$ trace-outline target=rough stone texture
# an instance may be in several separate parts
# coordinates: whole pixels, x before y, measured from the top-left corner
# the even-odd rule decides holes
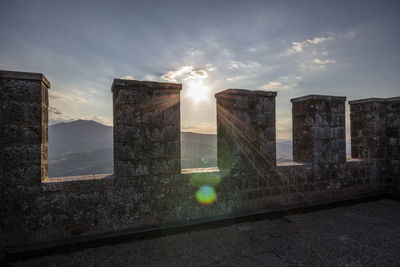
[[[249,175],[254,174],[263,177],[270,170],[275,169],[276,163],[276,139],[275,116],[275,102],[276,92],[254,91],[239,89],[229,89],[216,94],[217,104],[217,144],[218,166],[221,170],[230,171],[233,176],[238,175]]]
[[[123,178],[140,176],[166,174],[179,174],[181,169],[180,162],[180,96],[181,84],[150,82],[145,82],[115,79],[112,86],[114,109],[114,171],[116,179]]]
[[[47,166],[48,144],[48,91],[50,84],[43,74],[5,71],[0,71],[0,133],[1,185],[6,186],[27,185],[38,184],[47,178],[48,170]]]
[[[325,96],[317,95],[310,95],[308,96],[291,99],[292,104],[293,128],[293,158],[295,162],[309,162],[315,164],[338,164],[346,162],[345,133],[345,103],[346,97]]]
[[[230,215],[262,208],[280,208],[292,204],[305,204],[321,200],[333,200],[365,193],[383,192],[388,188],[384,182],[386,159],[357,159],[342,163],[341,157],[331,157],[329,161],[313,161],[275,166],[275,93],[255,92],[244,90],[228,90],[217,96],[218,110],[218,140],[227,140],[224,147],[218,147],[220,169],[180,171],[179,85],[173,84],[117,80],[113,84],[114,111],[115,175],[101,175],[93,177],[78,177],[46,179],[47,153],[47,91],[49,84],[41,74],[21,74],[19,79],[5,75],[17,74],[1,72],[1,164],[0,247],[19,245],[131,228],[143,227],[222,215]],[[209,205],[202,205],[196,199],[196,192],[204,185],[215,188],[217,197],[215,202]],[[329,106],[333,112],[332,117],[327,110],[320,120],[330,122],[329,118],[341,119],[341,102],[329,100]],[[398,142],[398,105],[394,101],[390,107],[393,119],[392,142]],[[335,149],[323,155],[341,155],[343,145],[334,143],[324,147]],[[398,150],[391,147],[391,170],[398,168]],[[341,124],[332,119],[333,128],[342,129]],[[335,132],[335,141],[341,140],[341,133]],[[319,121],[317,114],[309,118]],[[316,107],[328,107],[324,103]]]
[[[273,219],[242,223],[216,228],[207,229],[152,239],[133,241],[77,251],[70,254],[60,254],[11,263],[10,266],[396,266],[400,265],[400,243],[398,239],[400,232],[400,202],[391,200],[378,201],[331,209],[315,211],[310,213],[290,215]]]
[[[375,159],[380,161],[384,161],[384,164],[379,164],[375,167],[380,169],[377,176],[385,184],[399,187],[400,183],[400,97],[393,98],[373,98],[351,101],[349,102],[350,106],[351,132],[351,145],[352,157],[363,159]]]
[[[387,149],[386,158],[388,170],[387,175],[387,183],[392,185],[400,189],[400,97],[392,98],[386,99],[386,139],[387,137],[386,146]]]
[[[385,103],[384,99],[375,99],[349,101],[350,107],[351,133],[351,152],[352,158],[367,159],[381,159],[385,157],[386,128],[385,115]]]

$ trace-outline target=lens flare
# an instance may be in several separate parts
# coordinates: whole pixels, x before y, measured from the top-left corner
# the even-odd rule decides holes
[[[202,157],[201,160],[204,164],[207,164],[208,163],[208,159],[206,157]]]
[[[205,205],[209,205],[213,203],[216,200],[217,196],[215,191],[214,188],[208,185],[203,185],[197,190],[196,194],[196,198],[199,203]]]
[[[210,172],[212,173],[195,173],[191,175],[189,180],[190,184],[194,186],[199,188],[206,185],[212,187],[216,187],[221,180],[221,178],[220,173],[216,173]]]

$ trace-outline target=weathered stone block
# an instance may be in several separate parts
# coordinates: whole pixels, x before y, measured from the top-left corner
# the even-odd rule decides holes
[[[313,95],[306,96],[292,99],[293,127],[293,160],[299,162],[312,162],[317,168],[320,163],[338,162],[336,163],[345,162],[345,130],[344,107],[345,97]]]
[[[4,102],[2,103],[3,123],[6,124],[21,124],[25,123],[25,116],[26,112],[25,103],[21,102],[9,101],[11,102]]]
[[[40,181],[40,177],[42,177],[42,170],[39,164],[35,163],[21,163],[17,165],[13,164],[8,165],[9,162],[3,161],[2,171],[3,173],[2,184],[11,186],[14,185],[22,185],[26,186],[31,185],[37,185]]]
[[[119,174],[119,178],[127,178],[137,176],[144,176],[149,174],[150,164],[151,163],[147,160],[137,162],[135,161],[114,161],[114,172]]]
[[[32,73],[5,71],[0,71],[0,104],[1,110],[0,143],[2,171],[2,176],[9,182],[16,184],[38,184],[42,180],[47,178],[47,145],[48,135],[47,131],[48,123],[48,113],[47,109],[48,101],[48,89],[51,85],[42,74],[36,73]],[[36,164],[39,171],[39,175],[35,177],[30,176],[32,165]],[[26,178],[20,175],[24,170],[27,174]]]
[[[175,166],[180,166],[180,163],[173,165],[174,169],[169,167],[169,160],[180,160],[180,95],[181,85],[177,84],[123,80],[115,79],[112,87],[114,103],[114,165],[119,167],[115,169],[115,178],[143,175],[147,175],[163,173],[179,173]],[[151,161],[148,163],[144,163],[145,158]],[[168,146],[169,142],[174,143],[174,146]],[[123,163],[118,163],[118,161],[123,161]]]
[[[116,88],[113,92],[115,94],[114,97],[114,103],[117,105],[127,105],[131,104],[138,103],[143,100],[145,93],[141,90],[124,90],[120,88]]]
[[[399,136],[399,134],[395,131],[399,131],[400,127],[392,127],[393,123],[391,119],[392,109],[392,103],[399,102],[399,98],[391,98],[387,99],[379,98],[372,98],[368,99],[349,101],[351,113],[350,116],[351,120],[352,152],[352,157],[370,159],[377,159],[385,157],[385,153],[395,147],[387,143],[388,142],[387,138],[392,135]]]
[[[263,176],[266,175],[266,170],[274,168],[276,163],[275,118],[275,100],[276,92],[271,92],[253,91],[237,89],[230,89],[221,92],[215,95],[217,102],[217,133],[218,139],[217,143],[218,155],[218,166],[222,169],[229,169],[239,173],[243,171],[252,173]]]
[[[42,107],[42,103],[40,102],[38,103],[29,103],[25,104],[25,123],[27,123],[29,125],[41,125],[42,117],[42,111],[43,113]]]
[[[174,141],[170,141],[167,143],[166,152],[166,156],[171,159],[180,159],[181,157],[181,147],[180,142]]]

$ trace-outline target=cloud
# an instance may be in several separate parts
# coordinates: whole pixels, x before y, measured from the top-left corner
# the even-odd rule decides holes
[[[193,71],[193,66],[183,66],[177,70],[168,71],[167,73],[161,76],[162,79],[171,82],[177,82],[180,77]]]
[[[274,82],[270,82],[262,86],[262,89],[267,90],[284,90],[289,88],[289,86],[287,85],[281,84],[283,83],[276,81],[272,81]]]
[[[313,59],[306,61],[300,64],[301,69],[304,71],[318,71],[325,70],[329,65],[333,65],[337,63],[335,60],[331,59],[325,59],[313,58]]]
[[[213,71],[217,69],[217,67],[210,63],[208,63],[205,65],[205,69],[208,71]]]
[[[142,78],[146,81],[157,81],[156,77],[155,77],[151,75],[146,75]]]
[[[249,75],[238,75],[236,76],[228,77],[227,80],[228,81],[232,82],[241,80],[245,80],[251,78]]]
[[[88,102],[88,100],[84,97],[82,97],[84,93],[77,90],[74,90],[70,92],[61,92],[54,90],[49,90],[49,100],[58,103],[65,103],[63,104],[72,103],[77,103],[84,104]],[[55,106],[59,106],[61,105],[57,105]]]
[[[257,62],[253,61],[246,63],[238,61],[231,61],[229,67],[231,69],[257,69],[261,67],[261,64]]]
[[[191,80],[203,80],[208,78],[208,72],[215,70],[216,68],[214,65],[210,64],[206,64],[204,68],[195,68],[192,66],[183,66],[176,70],[169,71],[165,74],[161,76],[162,79],[171,82],[177,82]]]
[[[54,107],[49,107],[48,111],[49,113],[49,124],[54,124],[62,122],[67,122],[74,121],[79,119],[86,120],[91,120],[96,121],[104,125],[112,126],[112,120],[110,119],[98,116],[73,116],[66,114],[58,108]]]
[[[336,61],[332,59],[320,60],[322,59],[315,58],[314,57],[313,62],[318,65],[323,65],[332,64],[336,63]]]
[[[305,42],[307,42],[311,44],[318,44],[324,42],[328,40],[333,40],[333,37],[315,37],[315,38],[310,40],[310,39]]]
[[[261,68],[262,66],[261,64],[255,61],[244,62],[231,60],[227,65],[227,69],[228,69],[227,75],[229,75],[226,79],[227,81],[232,82],[245,80],[256,79],[259,77],[260,73],[261,70],[265,72],[267,72],[273,69],[275,67],[268,66],[270,67],[265,67]]]
[[[119,79],[130,80],[135,80],[135,78],[134,77],[130,75],[127,75],[122,77]]]
[[[194,70],[189,73],[187,77],[182,80],[199,79],[205,79],[209,76],[208,75],[206,70],[198,69],[200,70]]]
[[[261,86],[260,88],[266,90],[271,91],[279,91],[293,89],[297,87],[302,84],[302,82],[303,78],[299,76],[293,77],[285,76],[281,76],[278,81],[273,81],[269,82],[266,84]]]
[[[294,64],[300,71],[307,72],[323,71],[330,67],[341,63],[331,57],[331,53],[329,50],[329,46],[332,42],[339,43],[347,40],[355,36],[355,32],[337,33],[327,32],[326,36],[319,36],[301,41],[292,42],[291,47],[286,50],[281,56],[295,56],[286,58],[288,59],[292,59]]]
[[[54,107],[49,107],[48,111],[50,116],[51,115],[53,114],[56,115],[63,115],[62,111]]]
[[[80,119],[87,120],[93,120],[106,125],[112,125],[112,118],[98,116],[92,115],[95,111],[95,107],[99,104],[95,101],[97,92],[93,92],[90,90],[74,90],[69,91],[65,91],[49,90],[49,123],[53,124],[61,122],[67,122],[76,120]],[[88,113],[90,114],[82,114],[85,110],[89,110]]]
[[[74,119],[68,115],[64,114],[59,108],[54,107],[50,107],[48,108],[49,118],[49,123],[52,124],[62,122],[72,121]]]
[[[294,54],[303,52],[305,49],[305,48],[309,48],[316,45],[329,41],[333,40],[333,33],[330,33],[331,36],[323,37],[315,37],[312,39],[308,39],[304,41],[296,42],[292,42],[292,46],[286,51],[285,55],[292,55]]]

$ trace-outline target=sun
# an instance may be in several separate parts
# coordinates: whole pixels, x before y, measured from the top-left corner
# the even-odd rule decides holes
[[[202,101],[204,101],[208,99],[208,91],[211,90],[207,86],[203,84],[203,81],[190,81],[192,82],[188,83],[188,91],[187,95],[197,104]]]

